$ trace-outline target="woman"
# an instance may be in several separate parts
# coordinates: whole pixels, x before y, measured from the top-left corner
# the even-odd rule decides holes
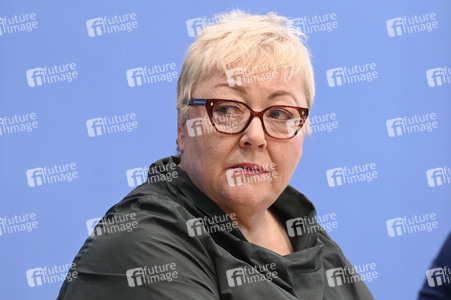
[[[308,112],[312,105],[314,94],[313,73],[308,51],[287,19],[272,14],[260,16],[235,11],[224,15],[218,23],[204,30],[190,47],[179,78],[177,98],[178,118],[178,134],[177,143],[180,155],[163,159],[150,166],[148,181],[131,192],[126,198],[109,210],[73,261],[78,277],[65,282],[58,299],[370,299],[374,298],[339,248],[316,222],[316,213],[312,204],[305,196],[287,185],[302,156],[303,139],[308,130]],[[127,220],[136,222],[125,231]]]

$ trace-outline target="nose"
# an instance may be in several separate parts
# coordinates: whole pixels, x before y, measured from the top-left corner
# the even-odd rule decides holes
[[[262,122],[258,117],[254,117],[251,122],[244,132],[240,139],[240,147],[247,148],[252,150],[256,149],[260,150],[264,150],[267,146],[267,142]]]

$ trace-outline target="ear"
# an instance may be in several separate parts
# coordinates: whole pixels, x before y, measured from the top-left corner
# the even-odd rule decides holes
[[[184,151],[184,145],[186,138],[187,131],[186,130],[186,121],[182,120],[178,120],[177,123],[177,130],[178,134],[177,139],[177,144],[180,152],[183,153]]]

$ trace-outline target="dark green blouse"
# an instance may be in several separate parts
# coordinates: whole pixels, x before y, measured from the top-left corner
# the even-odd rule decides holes
[[[174,156],[159,160],[151,166],[153,179],[141,185],[110,209],[80,250],[74,260],[76,276],[65,281],[61,289],[58,299],[220,299],[304,299],[308,300],[321,299],[337,300],[342,299],[374,299],[366,285],[355,272],[336,243],[322,230],[297,229],[297,234],[289,234],[295,253],[282,256],[270,250],[248,242],[233,221],[233,216],[228,216],[193,184],[186,173],[177,166],[181,158]],[[283,224],[292,219],[299,218],[314,219],[316,212],[311,202],[302,194],[288,186],[271,208]],[[164,167],[170,164],[175,165],[176,176],[168,176],[174,171]],[[155,172],[160,172],[167,180],[157,180]]]

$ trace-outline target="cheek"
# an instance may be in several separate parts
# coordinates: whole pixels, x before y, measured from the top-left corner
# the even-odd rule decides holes
[[[303,150],[302,145],[303,147],[303,141],[304,137],[305,136],[301,135],[300,136],[296,136],[291,142],[290,140],[290,144],[285,146],[283,152],[286,159],[291,161],[291,163],[294,161],[299,162],[302,156]]]
[[[304,127],[301,132],[301,134],[296,141],[294,148],[296,152],[297,163],[299,163],[300,159],[302,158],[303,150],[303,145],[305,134]]]
[[[297,161],[299,162],[302,157],[303,151],[303,144],[302,142],[297,146],[296,151],[297,149]]]
[[[303,139],[294,140],[287,144],[282,144],[276,149],[270,149],[273,150],[269,153],[276,153],[276,156],[272,155],[273,160],[276,164],[277,170],[281,176],[282,181],[287,179],[289,180],[294,172],[302,156],[303,151],[302,147],[302,143]]]
[[[196,168],[208,175],[202,177],[212,178],[211,177],[214,173],[217,177],[217,173],[222,170],[222,166],[227,156],[231,149],[231,145],[225,139],[218,137],[216,133],[212,133],[194,137],[190,137],[186,149],[187,158],[197,162]]]
[[[197,155],[201,157],[207,157],[215,163],[222,163],[229,154],[237,147],[239,142],[238,137],[234,136],[226,135],[219,133],[215,132],[211,132],[211,133],[200,136],[197,142],[199,151]]]

